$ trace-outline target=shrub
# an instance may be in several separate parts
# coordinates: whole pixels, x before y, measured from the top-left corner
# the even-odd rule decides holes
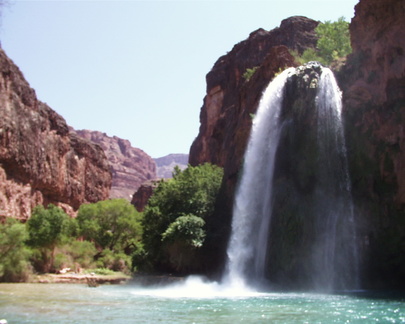
[[[97,268],[105,268],[113,271],[117,271],[126,273],[130,273],[132,267],[132,263],[131,256],[127,255],[124,253],[115,253],[108,249],[102,250],[102,252],[96,263]]]
[[[74,228],[74,221],[60,208],[50,204],[47,209],[42,206],[35,207],[31,217],[27,223],[29,237],[27,243],[29,245],[37,250],[35,254],[36,259],[33,261],[39,271],[47,272],[55,270],[54,265],[55,250],[57,246],[63,242],[71,232],[72,228]]]
[[[114,275],[115,273],[114,271],[106,268],[98,268],[94,269],[89,269],[84,272],[89,274],[93,273],[97,275]]]
[[[129,251],[135,246],[137,241],[140,240],[142,232],[141,221],[142,215],[136,211],[134,206],[124,199],[113,199],[90,204],[83,205],[79,208],[77,220],[80,229],[80,233],[86,240],[93,241],[99,249],[108,249],[116,252]]]
[[[20,223],[14,219],[8,218],[4,224],[0,224],[0,280],[2,281],[15,282],[26,281],[32,272],[30,263],[29,262],[30,252],[24,243],[28,236],[25,225]]]
[[[259,67],[258,66],[251,68],[247,68],[245,72],[242,74],[244,75],[242,75],[245,80],[245,81],[249,82],[252,77],[258,69]]]
[[[94,243],[87,241],[79,241],[71,238],[71,241],[66,243],[62,246],[56,248],[55,259],[53,265],[53,269],[60,270],[64,268],[70,268],[76,272],[80,272],[82,268],[83,269],[95,267],[95,262],[94,257],[97,253],[97,249],[95,248]]]
[[[346,56],[352,52],[350,42],[349,23],[345,21],[345,17],[340,17],[337,22],[326,21],[318,25],[315,30],[318,39],[316,49],[312,48],[305,50],[301,56],[296,52],[292,50],[292,54],[299,63],[303,64],[310,61],[317,61],[325,65],[330,65],[333,61]]]
[[[171,260],[183,253],[191,256],[188,261],[192,262],[191,251],[202,246],[206,234],[203,228],[206,220],[213,212],[219,189],[221,184],[223,173],[222,168],[207,163],[196,167],[190,166],[182,172],[178,167],[174,173],[172,179],[160,182],[149,201],[144,213],[143,224],[144,229],[143,242],[145,252],[137,254],[138,261],[142,257],[146,266],[152,265],[158,269],[174,268],[179,269],[178,263],[174,264]],[[142,263],[135,265],[142,267]]]
[[[205,221],[200,217],[190,214],[188,215],[179,216],[175,221],[171,223],[167,229],[162,235],[162,241],[174,242],[178,241],[183,243],[191,247],[197,248],[202,246],[206,235],[203,226],[205,225]]]

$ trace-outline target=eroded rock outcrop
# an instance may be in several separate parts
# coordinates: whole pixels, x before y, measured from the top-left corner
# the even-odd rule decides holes
[[[159,184],[159,180],[150,180],[142,184],[134,194],[132,198],[131,202],[139,212],[143,212],[149,200],[149,199],[152,195],[154,190],[158,185]]]
[[[405,199],[405,40],[405,3],[401,0],[361,0],[355,9],[355,16],[351,23],[350,28],[353,53],[348,57],[347,64],[340,74],[340,85],[343,90],[344,110],[346,125],[346,137],[357,216],[360,220],[359,237],[361,241],[364,260],[365,283],[370,286],[389,285],[397,287],[402,284],[405,277]]]
[[[35,92],[29,85],[18,68],[6,55],[0,48],[0,109],[1,113],[0,124],[0,215],[25,219],[30,216],[32,208],[40,203],[46,205],[50,203],[63,207],[69,214],[74,214],[81,204],[87,202],[94,202],[108,198],[111,181],[111,175],[106,157],[102,149],[97,145],[85,140],[70,132],[68,126],[63,118],[45,104],[37,100]]]
[[[110,198],[124,198],[130,201],[135,191],[146,181],[151,180],[156,178],[156,165],[154,161],[150,156],[140,149],[132,147],[130,141],[116,137],[116,136],[111,137],[104,133],[97,131],[81,130],[75,132],[79,135],[84,138],[100,145],[105,152],[111,166],[112,178],[112,184],[110,194]]]

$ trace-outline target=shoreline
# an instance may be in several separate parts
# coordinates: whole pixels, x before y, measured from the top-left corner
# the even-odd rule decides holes
[[[82,274],[68,273],[66,274],[46,274],[34,275],[27,283],[39,283],[48,284],[57,283],[78,284],[82,283],[87,284],[92,287],[97,286],[101,284],[122,284],[126,283],[134,277],[120,273],[110,275]]]
[[[67,284],[86,284],[92,287],[96,287],[102,284],[123,284],[134,283],[143,286],[165,286],[185,281],[185,277],[181,276],[147,274],[136,274],[129,275],[119,272],[110,275],[90,274],[79,274],[71,272],[73,273],[59,274],[55,274],[49,273],[32,275],[30,279],[26,283],[56,284],[62,283]]]

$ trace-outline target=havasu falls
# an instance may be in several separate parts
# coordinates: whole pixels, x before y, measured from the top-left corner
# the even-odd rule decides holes
[[[224,281],[229,285],[238,287],[267,285],[283,289],[327,291],[358,288],[358,261],[354,219],[341,114],[341,94],[332,72],[314,61],[298,68],[289,68],[274,79],[264,92],[256,114],[244,160],[243,171],[238,187],[234,204],[232,232],[228,248],[228,263]]]

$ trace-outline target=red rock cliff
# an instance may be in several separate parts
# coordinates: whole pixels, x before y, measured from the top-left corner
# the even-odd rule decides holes
[[[294,65],[294,60],[287,49],[291,49],[302,53],[305,49],[316,45],[316,37],[314,31],[319,22],[303,17],[292,17],[282,21],[280,27],[270,31],[259,29],[251,33],[248,39],[239,43],[226,55],[219,58],[210,72],[206,75],[207,85],[207,92],[200,115],[200,132],[191,147],[189,161],[193,165],[209,162],[222,166],[226,166],[227,162],[232,161],[239,167],[239,163],[243,154],[251,124],[250,114],[255,112],[258,101],[264,88],[277,72],[286,67]],[[243,76],[247,69],[257,69],[252,79],[248,80]],[[230,153],[235,148],[237,152]]]
[[[148,154],[137,148],[132,147],[130,142],[115,136],[110,137],[103,133],[96,131],[81,130],[75,132],[80,136],[100,145],[105,152],[111,166],[112,176],[112,185],[110,193],[110,198],[124,198],[130,201],[135,191],[146,181],[156,178],[156,165],[154,161]]]
[[[207,219],[207,226],[216,238],[213,242],[207,241],[205,245],[207,251],[202,257],[208,258],[204,261],[209,267],[206,271],[212,270],[219,266],[226,259],[225,250],[229,234],[233,196],[249,135],[252,123],[252,116],[256,111],[262,92],[278,71],[297,64],[288,50],[292,49],[302,53],[306,48],[315,46],[317,41],[314,30],[319,22],[303,17],[292,17],[282,21],[280,27],[270,31],[260,29],[251,33],[247,39],[234,46],[228,54],[219,58],[212,69],[207,75],[207,92],[200,114],[200,129],[197,137],[191,146],[189,159],[190,165],[197,165],[205,162],[209,162],[224,167],[224,178],[217,207],[212,219]],[[255,69],[254,73],[249,79],[244,75],[247,69]]]
[[[111,176],[107,159],[102,149],[98,146],[70,132],[64,119],[45,104],[37,100],[35,92],[29,85],[18,68],[6,55],[0,48],[0,204],[0,216],[8,216],[23,219],[30,217],[32,208],[37,205],[52,203],[62,207],[72,215],[83,202],[94,202],[108,198],[111,181]]]

